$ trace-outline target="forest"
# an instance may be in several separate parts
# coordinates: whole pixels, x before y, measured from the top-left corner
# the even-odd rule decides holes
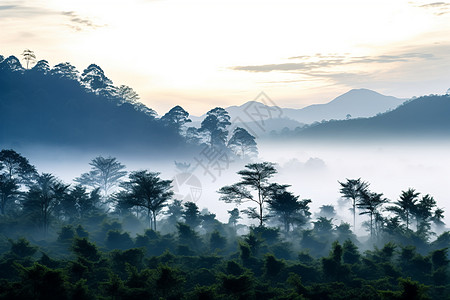
[[[448,248],[450,244],[450,234],[445,228],[443,208],[438,207],[433,197],[410,188],[401,192],[397,200],[387,200],[382,193],[372,191],[369,183],[360,178],[339,181],[341,198],[351,204],[352,224],[342,222],[337,226],[334,205],[323,205],[318,212],[312,212],[309,207],[314,199],[301,199],[289,190],[289,184],[273,182],[278,166],[270,162],[249,161],[238,173],[240,180],[217,190],[220,201],[236,204],[236,208],[228,211],[228,222],[220,222],[214,214],[192,202],[175,199],[171,179],[162,178],[157,170],[127,171],[126,167],[114,157],[97,156],[90,161],[90,169],[68,184],[49,173],[42,173],[24,156],[12,149],[3,149],[0,153],[0,299],[449,299],[450,292]],[[354,231],[359,224],[365,228],[367,236],[355,236]]]

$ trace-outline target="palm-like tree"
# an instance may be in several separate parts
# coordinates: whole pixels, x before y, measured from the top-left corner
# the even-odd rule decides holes
[[[33,51],[28,49],[25,49],[22,54],[21,54],[26,62],[27,65],[27,69],[29,69],[29,63],[35,61],[36,59],[36,57]]]
[[[367,191],[369,185],[367,182],[361,181],[361,178],[356,179],[347,179],[347,182],[340,182],[338,181],[341,186],[340,193],[344,196],[342,197],[352,201],[353,219],[353,223],[354,231],[356,228],[356,207],[358,202],[361,198],[361,195]]]
[[[360,215],[368,214],[370,217],[370,232],[371,238],[373,237],[374,229],[373,223],[374,219],[379,211],[380,206],[388,201],[385,197],[384,199],[382,193],[374,193],[367,190],[361,193],[360,199],[357,205],[361,210]]]
[[[388,210],[393,212],[406,222],[406,229],[409,230],[410,219],[416,208],[416,206],[420,193],[415,191],[416,190],[410,187],[407,191],[402,191],[402,193],[399,200],[393,203],[396,206],[387,207]]]

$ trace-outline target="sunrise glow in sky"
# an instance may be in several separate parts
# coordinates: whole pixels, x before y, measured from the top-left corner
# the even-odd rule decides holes
[[[89,0],[2,0],[0,4],[0,54],[19,56],[26,47],[34,51],[38,59],[47,59],[51,66],[67,61],[76,66],[81,73],[90,63],[98,63],[115,85],[127,84],[139,93],[142,101],[161,115],[175,105],[181,105],[192,114],[201,115],[214,106],[238,105],[254,98],[263,90],[276,104],[285,107],[300,108],[310,104],[327,102],[352,88],[369,88],[384,94],[404,98],[433,93],[444,94],[450,86],[450,3],[425,1],[278,1],[235,1],[139,0],[117,1]]]

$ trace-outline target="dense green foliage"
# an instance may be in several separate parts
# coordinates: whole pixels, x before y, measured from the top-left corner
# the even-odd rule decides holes
[[[64,184],[52,174],[38,173],[28,160],[13,150],[1,150],[0,155],[0,195],[6,200],[0,220],[0,299],[447,299],[450,292],[449,262],[450,232],[444,230],[443,213],[432,196],[409,189],[401,193],[398,201],[388,201],[379,193],[370,192],[368,183],[342,193],[366,220],[369,237],[357,238],[348,223],[333,224],[336,213],[332,205],[323,205],[314,220],[309,209],[310,199],[302,199],[287,190],[289,186],[268,181],[277,171],[274,164],[268,162],[247,164],[245,170],[240,171],[241,181],[220,191],[227,202],[247,202],[254,204],[258,227],[243,225],[238,208],[229,211],[228,223],[221,223],[212,212],[200,209],[196,203],[172,199],[171,181],[161,179],[158,172],[142,171],[129,172],[128,179],[116,178],[110,183],[117,188],[102,197],[97,186]],[[349,186],[360,181],[349,179],[340,186]],[[13,183],[14,189],[7,188]]]

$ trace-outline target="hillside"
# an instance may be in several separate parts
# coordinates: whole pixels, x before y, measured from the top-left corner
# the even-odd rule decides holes
[[[298,134],[299,137],[328,138],[332,137],[337,138],[364,138],[371,139],[375,137],[385,137],[406,138],[425,137],[429,138],[442,137],[450,137],[450,131],[450,98],[447,94],[442,96],[432,95],[418,98],[407,102],[392,111],[369,118],[325,122],[305,129]]]
[[[125,98],[111,92],[115,89],[110,81],[103,73],[100,67],[93,65],[89,66],[80,77],[75,68],[68,63],[60,64],[50,69],[46,61],[39,61],[31,70],[25,70],[16,57],[12,56],[3,60],[0,64],[0,144],[4,147],[24,147],[33,145],[101,149],[118,149],[132,152],[138,147],[146,152],[163,153],[185,146],[184,140],[177,133],[161,124],[154,116],[152,110],[135,101],[127,101]]]
[[[399,99],[391,96],[386,96],[367,89],[353,89],[329,102],[324,104],[319,104],[311,105],[301,109],[284,109],[283,112],[285,116],[294,120],[308,124],[325,120],[337,119],[338,120],[346,119],[348,114],[352,118],[367,117],[371,117],[389,110],[394,109],[404,101],[403,99]]]

